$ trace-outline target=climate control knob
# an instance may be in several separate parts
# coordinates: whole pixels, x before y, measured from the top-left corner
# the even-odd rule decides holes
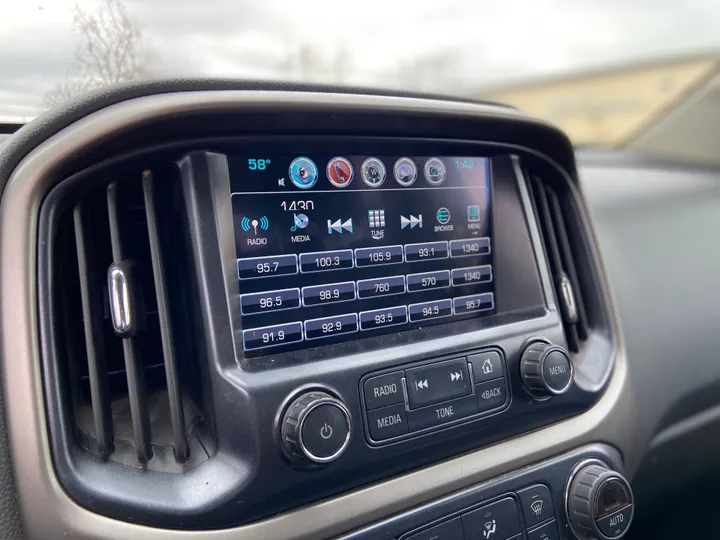
[[[535,398],[543,398],[566,393],[573,383],[573,365],[568,353],[562,347],[538,341],[530,344],[525,350],[522,355],[520,367],[522,380],[527,391]]]
[[[566,508],[568,520],[575,535],[584,540],[617,540],[623,537],[629,529],[633,517],[634,503],[633,495],[628,481],[619,473],[610,469],[598,460],[589,460],[579,464],[571,475],[566,491]]]
[[[350,413],[342,401],[323,391],[311,391],[301,395],[294,400],[285,411],[280,429],[281,444],[286,455],[297,465],[309,466],[329,463],[338,458],[346,449],[350,441],[352,426]]]

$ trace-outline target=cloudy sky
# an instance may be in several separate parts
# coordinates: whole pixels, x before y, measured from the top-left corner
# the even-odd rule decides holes
[[[302,79],[399,88],[476,94],[479,88],[651,58],[720,51],[720,0],[349,0],[122,0],[129,15],[137,22],[142,34],[142,48],[149,77],[194,76]],[[73,25],[72,7],[76,3],[88,11],[100,8],[105,0],[0,0],[0,117],[30,119],[46,108],[46,94],[71,76],[79,37]]]

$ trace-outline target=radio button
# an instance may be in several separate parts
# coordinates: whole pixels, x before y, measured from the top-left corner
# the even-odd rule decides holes
[[[368,412],[367,417],[370,436],[374,441],[379,441],[406,434],[408,431],[407,418],[404,404],[398,404]]]
[[[371,410],[399,403],[404,403],[404,396],[402,386],[403,371],[400,371],[371,378],[364,382],[364,387],[365,405],[367,410]]]
[[[462,268],[452,270],[452,282],[453,286],[471,285],[490,282],[493,280],[492,267],[490,264],[481,266]]]
[[[351,301],[355,300],[356,295],[355,290],[355,283],[353,281],[340,283],[303,287],[302,294],[303,306],[323,305],[338,302]]]
[[[479,294],[453,298],[454,311],[455,315],[460,315],[482,311],[488,311],[494,309],[494,297],[493,293],[482,293],[484,294]]]
[[[298,274],[298,260],[297,255],[292,254],[290,255],[281,255],[262,257],[245,258],[237,260],[239,279],[248,279],[270,277],[294,274]]]
[[[394,245],[392,246],[386,246],[367,248],[356,248],[355,253],[356,267],[373,266],[391,264],[398,264],[403,262],[403,245]]]
[[[308,273],[353,268],[354,263],[353,254],[353,250],[347,249],[348,250],[326,251],[322,252],[304,253],[299,256],[301,273]]]
[[[324,338],[328,338],[337,335],[358,332],[358,318],[356,313],[347,314],[309,320],[304,322],[306,340],[310,340]]]
[[[480,383],[504,376],[504,365],[502,357],[498,351],[492,350],[468,356],[468,361],[472,364],[474,381],[476,383]]]
[[[448,241],[440,241],[436,242],[409,244],[405,245],[405,258],[406,262],[415,262],[429,260],[448,258]]]
[[[461,240],[454,240],[450,241],[450,252],[452,258],[483,255],[487,255],[491,253],[490,240],[488,236],[483,238],[477,238]]]
[[[507,397],[507,393],[505,381],[503,378],[479,384],[475,387],[475,391],[480,412],[485,412],[500,407],[505,404]]]
[[[478,413],[477,404],[473,396],[465,397],[445,402],[437,405],[426,407],[408,412],[408,424],[411,431],[416,431],[439,425]]]
[[[251,350],[294,343],[303,341],[303,326],[301,322],[293,322],[279,325],[243,330],[243,342],[245,350]]]
[[[241,312],[244,315],[254,314],[298,308],[300,305],[300,292],[298,288],[279,290],[256,293],[244,294],[240,296]]]
[[[367,298],[392,295],[397,294],[401,294],[405,292],[405,276],[393,276],[380,278],[361,280],[357,281],[358,298]]]
[[[362,312],[359,314],[360,322],[360,328],[364,331],[393,326],[406,324],[408,319],[407,316],[407,307],[403,305],[375,310]]]
[[[410,322],[416,322],[445,317],[452,315],[452,301],[448,299],[434,301],[408,305]]]
[[[472,393],[472,386],[469,376],[467,363],[464,357],[460,359],[446,361],[406,370],[406,374],[408,397],[411,408],[416,408],[449,400],[457,397],[461,397]]]
[[[450,286],[450,271],[447,270],[413,274],[406,275],[408,292],[424,291],[425,290],[441,288],[445,288]]]

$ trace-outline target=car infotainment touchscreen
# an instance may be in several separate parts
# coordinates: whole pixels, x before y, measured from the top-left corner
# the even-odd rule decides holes
[[[495,306],[493,286],[490,159],[464,156],[292,154],[269,154],[229,156],[243,348],[246,357],[271,354],[492,314]]]

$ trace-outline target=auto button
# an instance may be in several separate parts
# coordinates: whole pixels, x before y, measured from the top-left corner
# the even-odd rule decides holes
[[[455,360],[446,361],[406,370],[406,377],[408,397],[411,408],[421,407],[472,394],[472,384],[470,380],[466,358],[460,358]]]

